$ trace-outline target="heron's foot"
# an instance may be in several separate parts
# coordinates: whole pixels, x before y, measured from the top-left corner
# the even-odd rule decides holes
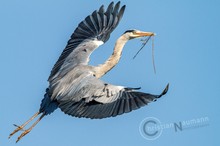
[[[31,131],[31,129],[28,129],[26,130],[17,138],[16,143],[23,137]]]
[[[18,126],[20,125],[12,124],[16,127],[18,127],[9,135],[8,139],[9,138],[19,131],[21,130],[24,131],[23,126]]]

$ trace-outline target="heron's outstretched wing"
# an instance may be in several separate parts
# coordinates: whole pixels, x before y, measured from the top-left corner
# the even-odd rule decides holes
[[[65,113],[77,117],[82,117],[95,119],[99,119],[108,117],[112,117],[123,114],[123,113],[127,113],[146,105],[151,102],[154,101],[163,95],[168,91],[168,85],[160,95],[155,95],[147,93],[139,92],[134,88],[127,88],[120,86],[116,86],[109,84],[105,83],[99,79],[91,75],[87,74],[86,75],[82,75],[81,80],[76,82],[79,84],[75,84],[74,87],[69,87],[68,91],[63,92],[56,98],[58,103],[59,108]]]
[[[88,63],[90,54],[100,45],[104,43],[109,39],[110,35],[111,32],[115,29],[122,17],[125,9],[125,4],[124,6],[120,8],[120,2],[118,2],[114,7],[114,3],[112,2],[108,7],[106,11],[104,10],[104,6],[101,6],[99,10],[94,11],[91,15],[87,16],[78,26],[75,30],[62,53],[52,70],[48,80],[50,81],[52,79],[56,77],[60,74],[65,74],[78,64],[86,64]]]

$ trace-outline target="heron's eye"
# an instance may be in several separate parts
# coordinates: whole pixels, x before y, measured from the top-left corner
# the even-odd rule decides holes
[[[133,32],[132,30],[132,34],[136,34],[137,31],[135,29]]]

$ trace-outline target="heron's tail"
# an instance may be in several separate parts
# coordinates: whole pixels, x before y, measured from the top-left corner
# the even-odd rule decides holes
[[[51,94],[49,88],[48,89],[47,87],[46,92],[43,99],[42,100],[39,111],[40,113],[44,113],[46,115],[50,114],[55,111],[58,107],[58,103],[54,100],[51,100]]]

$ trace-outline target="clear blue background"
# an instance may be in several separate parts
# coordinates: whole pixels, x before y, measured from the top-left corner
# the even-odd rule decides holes
[[[101,120],[79,119],[65,115],[59,110],[43,119],[34,129],[16,145],[46,146],[58,146],[63,145],[67,146],[80,145],[101,146],[124,145],[128,146],[165,145],[176,145],[180,146],[193,145],[205,146],[210,145],[219,145],[220,115],[219,103],[220,99],[220,20],[220,2],[216,0],[193,0],[177,1],[173,0],[161,1],[144,0],[128,1],[122,0],[122,4],[126,4],[127,6],[123,19],[107,43],[94,52],[91,58],[91,63],[95,65],[104,62],[112,52],[114,42],[125,30],[134,28],[157,33],[155,40],[155,59],[157,74],[153,72],[151,52],[151,42],[149,42],[135,60],[131,59],[141,46],[140,40],[132,40],[125,46],[122,58],[119,64],[102,79],[110,83],[132,87],[142,87],[141,91],[152,93],[160,93],[167,83],[170,82],[170,89],[167,95],[146,107],[121,116]],[[21,124],[34,114],[38,109],[45,90],[48,85],[47,80],[51,69],[65,46],[72,32],[85,17],[103,4],[107,6],[111,1],[81,0],[76,1],[70,0],[46,0],[31,1],[27,0],[0,0],[0,89],[1,93],[0,120],[0,145],[9,146],[15,145],[17,134],[8,141],[7,136],[14,130],[13,123]],[[156,117],[163,123],[175,122],[203,117],[209,117],[209,126],[174,133],[174,129],[165,130],[159,138],[153,141],[146,140],[139,133],[139,124],[145,117]]]

